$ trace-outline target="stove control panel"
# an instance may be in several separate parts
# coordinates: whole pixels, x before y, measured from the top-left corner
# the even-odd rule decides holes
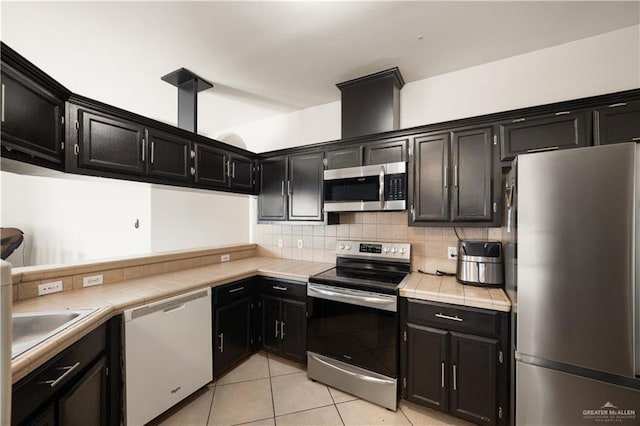
[[[337,241],[336,250],[336,255],[345,257],[352,256],[378,258],[387,258],[410,261],[410,244],[406,243],[378,242],[354,241]]]

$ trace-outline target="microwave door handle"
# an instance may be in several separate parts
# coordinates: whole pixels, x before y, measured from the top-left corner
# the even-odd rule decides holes
[[[384,210],[385,204],[384,194],[385,178],[385,170],[384,166],[380,166],[379,179],[379,193],[380,207],[383,211]]]

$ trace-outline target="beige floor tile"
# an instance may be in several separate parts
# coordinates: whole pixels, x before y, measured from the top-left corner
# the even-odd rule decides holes
[[[268,354],[269,369],[271,377],[294,373],[305,372],[303,365],[297,363],[278,356],[273,354]]]
[[[418,405],[402,399],[399,404],[400,409],[414,426],[442,426],[446,425],[463,426],[473,426],[473,424],[446,414],[445,413]]]
[[[237,426],[275,426],[275,421],[273,417],[272,417],[265,419],[247,423],[244,423]]]
[[[358,399],[358,397],[352,395],[333,388],[332,387],[328,387],[328,388],[333,399],[336,404],[344,402],[346,402]]]
[[[330,406],[318,408],[282,416],[276,418],[276,426],[304,426],[311,425],[315,426],[326,425],[330,426],[331,425],[342,426],[343,424],[335,405],[330,405]]]
[[[271,386],[273,394],[273,399],[276,417],[282,415],[309,409],[316,408],[333,404],[333,401],[326,386],[308,379],[306,372],[274,377],[271,378]]]
[[[208,424],[211,425],[231,425],[245,423],[268,418],[273,416],[273,406],[271,394],[271,388],[269,379],[261,379],[252,381],[223,385],[218,384],[215,388],[215,392]]]
[[[410,426],[411,424],[400,409],[394,412],[374,404],[361,400],[356,400],[336,405],[340,415],[345,425],[364,425],[368,426],[379,425],[392,425],[396,426],[405,425]]]
[[[180,403],[151,422],[150,425],[167,426],[206,426],[214,394],[214,389],[209,387],[205,387]]]
[[[219,379],[217,382],[218,385],[222,385],[265,378],[269,378],[269,370],[268,361],[266,353],[261,352],[253,355]]]

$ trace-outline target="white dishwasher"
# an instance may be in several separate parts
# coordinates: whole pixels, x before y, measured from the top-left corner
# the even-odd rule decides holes
[[[143,425],[148,422],[212,380],[211,288],[207,288],[186,294],[166,299],[129,310],[124,311],[125,393],[125,407],[126,425],[131,426]]]

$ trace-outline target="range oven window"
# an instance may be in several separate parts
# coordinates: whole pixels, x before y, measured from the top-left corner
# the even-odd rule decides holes
[[[380,201],[379,191],[380,185],[378,176],[365,176],[363,177],[337,179],[324,181],[324,193],[325,201],[335,202],[346,201]]]
[[[309,351],[324,355],[393,378],[397,378],[397,338],[398,332],[397,313],[313,297],[309,297],[309,314],[307,335]]]

